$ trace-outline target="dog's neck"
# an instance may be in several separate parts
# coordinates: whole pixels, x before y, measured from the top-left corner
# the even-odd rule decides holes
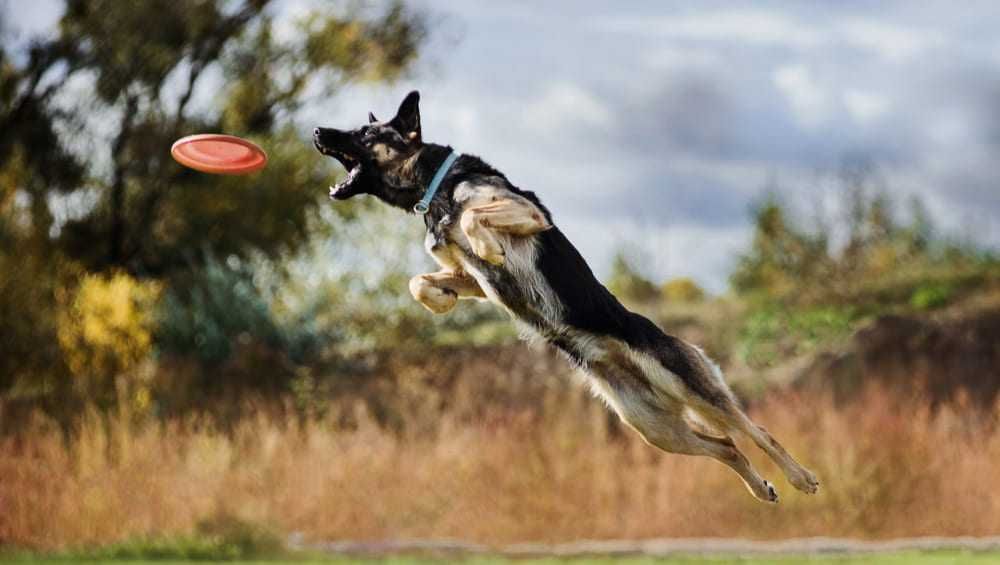
[[[451,147],[432,144],[426,144],[411,156],[405,159],[396,170],[386,176],[386,184],[393,187],[380,196],[385,201],[391,205],[411,211],[414,205],[421,200],[429,186],[435,173],[451,152]]]

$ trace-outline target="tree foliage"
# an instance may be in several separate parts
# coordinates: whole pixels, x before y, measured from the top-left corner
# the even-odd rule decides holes
[[[325,189],[334,171],[296,126],[295,117],[303,106],[356,81],[391,81],[411,68],[426,35],[424,18],[396,1],[374,7],[335,2],[293,21],[278,18],[279,3],[267,0],[67,0],[57,28],[22,45],[0,34],[0,217],[0,311],[0,403],[37,400],[60,407],[114,397],[117,378],[134,370],[154,345],[169,356],[192,339],[188,353],[217,348],[200,356],[211,363],[249,339],[248,347],[285,348],[275,359],[299,359],[309,340],[275,321],[253,288],[245,286],[249,273],[224,271],[219,266],[263,259],[279,264],[320,233],[319,211],[328,203]],[[170,145],[181,136],[204,132],[223,132],[249,137],[265,148],[271,160],[259,174],[236,178],[205,175],[179,166],[170,158]],[[355,205],[346,204],[329,213],[353,218]],[[250,364],[267,374],[267,363]]]
[[[922,203],[916,197],[910,200],[908,210],[892,197],[871,167],[846,168],[841,174],[842,191],[838,206],[840,217],[817,217],[808,228],[792,220],[794,210],[771,193],[753,212],[754,235],[750,249],[742,255],[729,280],[733,288],[739,294],[800,304],[823,303],[905,302],[926,283],[936,288],[947,279],[971,281],[996,264],[994,258],[970,246],[959,244],[937,234]]]
[[[422,19],[395,3],[379,14],[337,9],[324,14],[312,13],[295,24],[294,31],[281,33],[264,0],[238,2],[194,0],[68,0],[56,37],[33,43],[23,66],[3,53],[0,122],[5,132],[0,151],[4,169],[16,162],[25,172],[18,183],[4,186],[4,196],[20,190],[31,204],[30,233],[93,270],[123,269],[138,276],[162,277],[190,267],[192,249],[208,247],[218,254],[244,256],[254,251],[270,256],[297,249],[308,237],[308,224],[320,202],[330,170],[293,129],[291,118],[312,93],[331,94],[346,82],[394,79],[413,61],[424,35]],[[178,136],[205,131],[223,131],[256,139],[270,152],[271,164],[263,174],[237,180],[212,177],[185,170],[170,159],[169,147]],[[55,193],[74,203],[67,221],[56,223],[51,207]]]
[[[635,303],[647,302],[656,299],[659,295],[659,290],[656,285],[639,271],[629,259],[624,252],[618,252],[613,259],[611,272],[606,284],[610,291],[623,300]]]

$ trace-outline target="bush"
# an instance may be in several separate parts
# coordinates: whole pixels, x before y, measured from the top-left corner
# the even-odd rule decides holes
[[[966,277],[997,271],[996,259],[968,245],[956,244],[936,234],[926,210],[918,200],[912,201],[909,214],[900,214],[899,204],[891,199],[871,170],[862,168],[845,172],[842,176],[845,190],[839,208],[847,212],[844,218],[816,218],[809,229],[790,220],[793,211],[772,194],[754,211],[755,234],[751,247],[740,259],[730,279],[733,289],[744,296],[798,305],[847,304],[884,309],[889,304],[925,309],[945,304],[954,293],[947,280],[959,274]]]
[[[946,305],[955,294],[954,289],[951,285],[943,283],[925,283],[917,288],[913,293],[910,300],[910,305],[919,310],[927,310]]]
[[[63,291],[64,306],[58,315],[58,339],[65,359],[79,388],[85,397],[110,405],[116,398],[115,378],[120,377],[131,380],[128,393],[142,406],[148,403],[148,393],[133,379],[136,367],[151,354],[155,306],[160,292],[159,284],[151,282],[142,282],[124,273],[119,272],[108,275],[86,275],[75,290]]]
[[[656,285],[640,273],[632,264],[623,252],[619,252],[613,259],[611,274],[607,282],[608,289],[619,298],[623,300],[638,303],[648,302],[657,299],[660,293]]]
[[[746,363],[755,368],[767,367],[787,358],[812,352],[818,347],[849,335],[859,314],[850,308],[828,307],[817,307],[801,310],[784,308],[777,305],[762,306],[749,314],[740,332],[739,353]]]
[[[193,355],[206,364],[217,364],[229,358],[238,343],[257,342],[278,350],[285,351],[293,361],[302,361],[318,342],[307,320],[296,320],[290,324],[277,319],[263,293],[255,282],[253,270],[242,262],[224,263],[209,257],[204,268],[188,276],[186,280],[176,280],[161,302],[158,315],[157,344],[161,352],[168,355]]]
[[[226,395],[235,401],[245,393],[272,393],[289,391],[295,378],[302,376],[302,367],[314,361],[321,339],[310,317],[278,317],[264,292],[255,281],[254,270],[243,262],[235,261],[223,263],[209,256],[201,270],[189,274],[186,279],[174,281],[160,303],[157,316],[156,342],[160,353],[157,394],[160,407],[169,412],[200,406]]]
[[[661,295],[664,300],[668,302],[688,303],[699,302],[705,298],[705,293],[703,289],[689,277],[680,277],[669,280],[661,286]]]

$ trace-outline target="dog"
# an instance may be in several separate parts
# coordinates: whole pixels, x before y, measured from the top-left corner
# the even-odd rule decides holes
[[[815,475],[797,462],[765,429],[749,420],[724,380],[720,370],[699,348],[664,332],[648,319],[625,308],[598,280],[580,253],[554,224],[551,214],[535,194],[513,185],[505,175],[474,155],[455,155],[451,147],[422,141],[418,91],[408,93],[392,120],[380,121],[370,112],[367,124],[352,130],[315,128],[314,145],[320,152],[339,161],[348,172],[344,180],[330,188],[330,197],[338,201],[366,193],[405,211],[422,213],[426,228],[425,247],[441,270],[412,277],[408,288],[415,299],[434,314],[449,312],[460,299],[485,299],[506,310],[525,335],[551,344],[580,370],[593,392],[649,444],[667,452],[712,457],[733,469],[756,499],[776,504],[779,496],[772,483],[762,478],[731,438],[742,432],[775,461],[794,488],[814,494],[820,486]]]

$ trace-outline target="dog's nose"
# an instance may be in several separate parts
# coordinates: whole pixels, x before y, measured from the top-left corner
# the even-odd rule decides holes
[[[315,136],[319,136],[321,131],[321,128],[317,127],[315,129],[314,127],[313,134]]]

